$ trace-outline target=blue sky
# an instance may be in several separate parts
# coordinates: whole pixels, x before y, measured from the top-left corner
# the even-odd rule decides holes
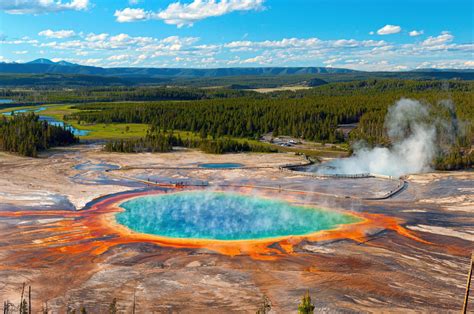
[[[410,0],[290,0],[152,0],[1,0],[0,5],[0,62],[22,62],[40,58],[68,61],[83,64],[109,67],[138,66],[165,67],[207,67],[300,66],[326,66],[368,70],[403,70],[419,68],[474,68],[473,43],[474,21],[472,0]]]

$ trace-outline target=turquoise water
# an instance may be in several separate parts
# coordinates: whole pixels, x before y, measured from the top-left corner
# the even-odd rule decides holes
[[[242,164],[236,163],[207,163],[203,164],[200,164],[199,167],[204,168],[214,169],[231,168],[237,168],[242,167]]]
[[[357,222],[359,219],[353,216],[319,209],[293,205],[287,202],[231,193],[209,192],[184,192],[171,194],[138,197],[125,202],[120,205],[125,211],[117,214],[116,218],[119,223],[137,232],[173,238],[228,240],[263,239],[294,235],[303,235],[322,230],[333,229],[339,225]]]

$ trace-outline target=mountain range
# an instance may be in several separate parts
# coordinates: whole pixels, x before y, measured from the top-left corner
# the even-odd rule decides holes
[[[267,87],[300,84],[312,86],[335,81],[348,81],[375,78],[431,79],[451,79],[474,80],[474,70],[440,69],[418,69],[413,71],[397,72],[367,72],[341,68],[319,67],[264,67],[242,68],[162,68],[128,67],[107,68],[92,66],[88,66],[62,61],[55,62],[44,58],[24,63],[0,63],[0,86],[19,86],[32,85],[36,86],[61,85],[101,86],[116,85],[140,85],[145,84],[209,86],[236,86]]]
[[[129,67],[107,68],[91,66],[86,66],[62,61],[54,62],[48,59],[41,58],[25,63],[0,63],[0,73],[36,73],[34,74],[47,73],[78,74],[87,75],[115,76],[120,77],[153,77],[151,78],[178,77],[196,78],[203,77],[213,77],[257,75],[284,75],[336,73],[352,73],[357,71],[347,69],[320,67],[268,67],[246,68],[217,68],[213,69],[179,68],[151,68]]]

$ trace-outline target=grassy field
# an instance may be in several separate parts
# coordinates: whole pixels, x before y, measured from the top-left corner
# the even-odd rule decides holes
[[[250,89],[250,90],[261,93],[268,93],[282,91],[293,91],[304,90],[312,88],[312,87],[300,85],[297,85],[293,86],[284,86],[272,88],[266,88]]]
[[[0,110],[0,114],[14,111],[27,109],[33,111],[43,107],[47,109],[35,114],[43,116],[48,116],[60,121],[64,121],[76,129],[89,131],[89,134],[85,136],[80,136],[80,138],[85,140],[114,139],[118,139],[123,138],[123,139],[140,137],[145,136],[149,125],[141,124],[78,124],[77,121],[65,121],[64,116],[78,111],[80,110],[71,108],[74,105],[67,105],[60,104],[56,105],[49,105],[27,106],[8,108]]]
[[[145,136],[148,129],[148,125],[142,124],[79,124],[76,122],[71,121],[67,121],[67,123],[76,128],[82,130],[86,130],[90,132],[85,136],[80,136],[80,139],[88,140],[111,139],[123,139],[136,138]]]
[[[71,109],[72,105],[50,105],[46,106],[42,106],[47,108],[39,114],[52,117],[57,120],[62,121],[64,120],[64,116],[70,114],[80,111],[77,109]]]

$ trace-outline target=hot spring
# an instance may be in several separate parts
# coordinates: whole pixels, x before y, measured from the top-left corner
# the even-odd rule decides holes
[[[357,222],[361,220],[354,216],[312,207],[298,206],[284,201],[250,196],[234,193],[212,192],[182,192],[178,193],[138,197],[124,202],[120,206],[125,210],[116,215],[117,222],[136,232],[171,238],[217,240],[242,240],[276,238],[288,236],[300,236],[314,233],[318,231],[337,228],[339,225]]]

